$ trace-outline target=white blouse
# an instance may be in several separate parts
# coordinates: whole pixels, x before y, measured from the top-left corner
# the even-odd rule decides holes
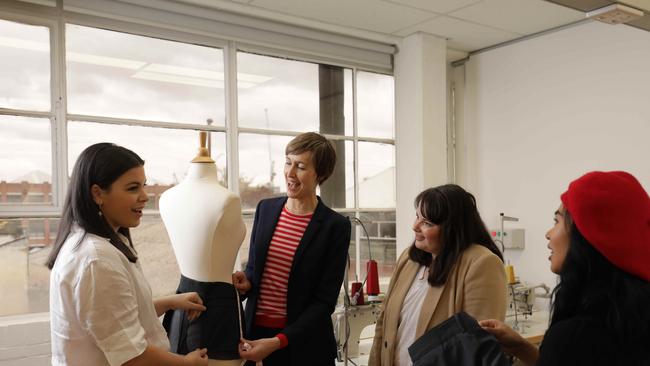
[[[427,267],[422,265],[418,271],[403,302],[400,314],[400,321],[396,341],[396,348],[394,366],[413,366],[408,352],[408,348],[415,340],[415,335],[418,321],[422,306],[428,290],[430,286],[428,282],[428,271]]]
[[[165,331],[158,318],[153,303],[151,289],[142,272],[139,263],[132,263],[105,238],[85,233],[82,229],[75,225],[60,251],[50,276],[50,307],[52,358],[52,366],[75,366],[79,365],[118,366],[142,354],[148,345],[159,347],[168,350],[170,346]],[[126,238],[120,237],[126,242]]]

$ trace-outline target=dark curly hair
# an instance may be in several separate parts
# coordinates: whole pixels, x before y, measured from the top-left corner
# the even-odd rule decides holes
[[[463,251],[473,244],[483,245],[495,254],[503,261],[503,256],[489,234],[477,208],[475,197],[461,187],[455,184],[449,184],[427,189],[420,193],[415,200],[415,207],[425,219],[441,227],[441,236],[442,250],[433,261],[433,255],[420,249],[413,243],[409,249],[409,258],[417,263],[430,267],[428,282],[433,286],[438,286],[444,284],[453,268],[460,258]]]

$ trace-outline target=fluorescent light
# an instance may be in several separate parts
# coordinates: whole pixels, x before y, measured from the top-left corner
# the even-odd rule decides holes
[[[224,77],[223,72],[206,70],[202,69],[191,68],[176,66],[153,63],[146,66],[142,71],[184,76],[201,78],[213,80],[218,80],[223,81]]]
[[[224,72],[154,63],[150,64],[143,61],[73,52],[66,52],[66,58],[68,62],[73,62],[135,70],[140,70],[131,77],[136,78],[209,87],[224,89]],[[0,46],[45,52],[49,52],[49,44],[15,38],[0,36]],[[239,72],[237,78],[238,87],[244,89],[249,88],[273,79],[273,77]]]
[[[239,81],[237,82],[238,88],[242,89],[246,89],[257,85],[257,83],[254,83],[242,81]]]
[[[237,76],[238,81],[242,81],[254,83],[258,83],[257,84],[265,82],[272,79],[272,77],[265,76],[252,74],[248,74],[239,72],[238,71]]]
[[[10,47],[14,48],[31,50],[49,52],[49,44],[40,42],[30,41],[21,39],[6,37],[0,37],[0,46]]]
[[[131,77],[138,79],[142,79],[166,82],[200,86],[223,89],[224,87],[223,82],[218,82],[220,81],[206,79],[175,75],[145,71],[138,71]]]
[[[209,70],[176,66],[153,63],[146,66],[142,71],[145,71],[175,75],[201,78],[213,80],[217,80],[224,81],[224,74],[220,71],[213,71]],[[272,79],[272,77],[245,73],[237,73],[237,80],[246,84],[251,83],[257,84],[265,82]]]
[[[138,71],[131,77],[138,79],[142,79],[149,80],[172,83],[181,84],[200,86],[219,89],[223,89],[224,85],[223,81],[192,77],[151,72],[147,71]],[[238,82],[238,87],[244,89],[258,85],[254,83],[244,82]]]
[[[110,57],[85,54],[73,52],[67,52],[66,56],[68,61],[98,65],[130,69],[138,69],[146,65],[146,62]],[[45,43],[25,40],[16,38],[4,37],[0,37],[0,46],[12,47],[14,48],[38,51],[45,52],[49,52],[49,44]]]
[[[76,62],[90,64],[102,66],[107,66],[127,69],[136,70],[141,68],[148,63],[140,61],[112,57],[92,55],[74,52],[66,52],[67,61]]]

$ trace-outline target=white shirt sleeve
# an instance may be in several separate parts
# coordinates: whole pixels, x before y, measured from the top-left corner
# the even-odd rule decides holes
[[[139,321],[137,300],[134,286],[124,268],[114,268],[100,260],[96,260],[89,263],[81,275],[74,289],[77,300],[77,314],[82,327],[88,332],[111,366],[119,366],[143,353],[147,346],[144,329]]]

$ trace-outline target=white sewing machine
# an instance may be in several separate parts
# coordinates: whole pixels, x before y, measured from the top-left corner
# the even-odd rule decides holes
[[[363,329],[370,325],[375,324],[380,312],[381,303],[372,303],[367,305],[351,306],[348,309],[348,320],[349,330],[346,326],[345,315],[345,310],[344,306],[338,306],[332,316],[334,327],[335,337],[337,342],[338,356],[339,362],[343,361],[345,348],[347,345],[347,358],[359,357],[359,346],[360,336]]]
[[[550,294],[550,288],[543,283],[538,285],[531,286],[518,282],[508,285],[508,312],[523,315],[532,315],[535,300],[537,296],[544,297],[548,297]],[[536,289],[543,289],[544,294],[536,294]]]
[[[542,283],[534,286],[530,286],[526,284],[518,282],[516,282],[508,285],[508,305],[506,317],[510,317],[514,316],[513,329],[519,331],[523,331],[519,326],[520,319],[518,318],[522,315],[525,320],[529,316],[533,316],[533,309],[536,297],[550,297],[550,288],[546,285]],[[543,293],[539,294],[535,293],[537,289],[542,289]]]

